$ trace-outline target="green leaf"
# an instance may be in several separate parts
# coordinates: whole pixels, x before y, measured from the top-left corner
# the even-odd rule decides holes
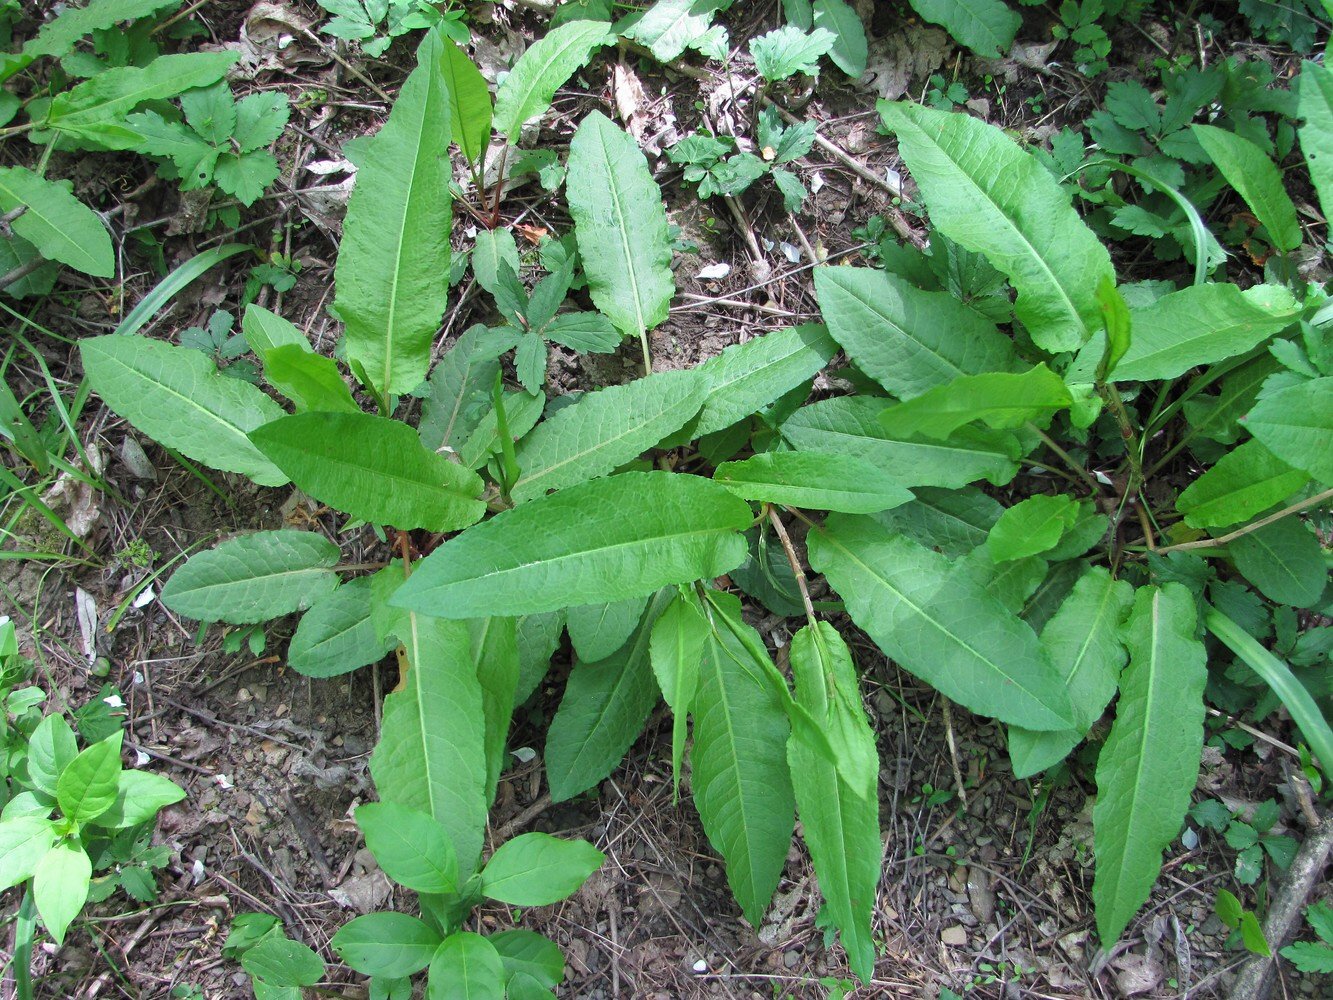
[[[882,426],[879,417],[889,403],[866,395],[828,399],[799,409],[781,427],[782,436],[798,450],[828,452],[848,455],[884,469],[891,469],[904,487],[931,486],[957,488],[982,478],[997,485],[1009,482],[1017,472],[1021,448],[1017,439],[1007,432],[962,427],[943,442],[901,438]]]
[[[504,969],[499,953],[486,938],[471,932],[457,932],[445,938],[430,962],[426,995],[428,1000],[505,1000]]]
[[[954,39],[983,58],[998,59],[1008,53],[1022,21],[1021,16],[1000,0],[910,0],[911,6],[925,20],[944,27]]]
[[[1133,588],[1124,580],[1114,580],[1105,568],[1089,567],[1041,632],[1041,644],[1064,681],[1078,725],[1066,731],[1036,732],[1018,727],[1009,728],[1009,751],[1015,777],[1027,778],[1061,761],[1080,742],[1115,694],[1116,684],[1128,655],[1119,635],[1122,623],[1134,600]]]
[[[233,196],[244,205],[250,207],[262,196],[264,192],[280,175],[280,168],[275,156],[267,151],[260,150],[244,154],[225,153],[220,156],[214,174],[214,180],[220,190]]]
[[[249,440],[305,493],[354,517],[403,529],[423,528],[435,532],[458,530],[481,519],[486,506],[479,498],[485,486],[477,475],[445,457],[426,450],[411,427],[401,421],[359,413],[308,413],[283,417],[252,432]]]
[[[700,667],[700,682],[693,712],[692,784],[695,804],[708,839],[725,860],[728,883],[749,924],[758,927],[780,877],[793,832],[795,805],[785,748],[790,728],[784,708],[775,697],[773,687],[755,674],[750,654],[732,629],[714,624]],[[708,614],[716,616],[719,609],[739,621],[740,601],[732,595],[719,593]]]
[[[1302,151],[1325,217],[1333,210],[1333,71],[1314,62],[1304,61],[1296,86],[1298,94],[1298,112],[1304,123],[1298,131]]]
[[[243,335],[251,351],[263,362],[268,354],[278,347],[293,346],[309,351],[310,347],[305,335],[293,324],[282,316],[255,304],[250,304],[246,308],[242,321]]]
[[[725,462],[717,468],[714,479],[744,499],[804,508],[852,513],[873,513],[899,506],[914,499],[913,495],[882,469],[858,458],[832,453],[790,451],[764,453],[741,462]]]
[[[267,381],[277,390],[292,400],[298,413],[310,411],[361,413],[333,360],[315,353],[306,344],[278,346],[261,356]]]
[[[1189,526],[1197,528],[1219,528],[1236,524],[1270,508],[1291,496],[1310,480],[1306,473],[1292,468],[1274,455],[1257,440],[1249,440],[1225,454],[1177,497],[1176,507]]]
[[[804,627],[793,637],[790,653],[797,702],[831,733],[830,741],[844,766],[834,766],[795,729],[788,743],[788,760],[805,842],[809,848],[831,921],[838,929],[852,969],[867,984],[872,977],[875,953],[871,924],[880,872],[881,847],[878,818],[878,757],[874,735],[862,706],[850,650],[832,625],[824,622]]]
[[[364,975],[394,978],[409,976],[427,967],[441,943],[441,936],[423,921],[404,913],[382,912],[357,917],[340,927],[329,944],[343,964]]]
[[[1333,973],[1333,948],[1327,944],[1301,941],[1281,949],[1280,954],[1291,962],[1299,971],[1309,974],[1326,974]]]
[[[1247,353],[1293,323],[1298,311],[1291,294],[1275,286],[1261,285],[1242,291],[1232,284],[1198,285],[1162,296],[1147,307],[1131,309],[1132,344],[1111,373],[1112,381],[1153,381],[1178,377],[1192,368]],[[1103,347],[1105,338],[1097,337],[1084,349],[1067,377],[1078,382],[1098,360],[1092,355]]]
[[[200,352],[140,337],[112,335],[83,339],[79,345],[84,368],[91,385],[111,409],[154,440],[212,468],[241,473],[262,486],[280,486],[289,480],[249,442],[248,432],[283,415],[282,410],[257,387],[219,373],[213,361]]]
[[[29,776],[34,787],[49,796],[55,796],[59,775],[78,754],[77,744],[73,730],[61,715],[52,713],[45,716],[33,731],[28,742],[27,764]]]
[[[123,733],[118,730],[107,738],[89,747],[75,757],[62,771],[57,783],[56,797],[61,812],[68,819],[80,824],[88,823],[104,813],[116,800],[122,767],[120,757]]]
[[[219,51],[157,56],[145,67],[129,66],[112,68],[52,98],[44,126],[81,141],[92,142],[109,149],[132,149],[138,145],[139,135],[121,122],[124,117],[142,103],[174,97],[191,89],[210,85],[223,78],[229,68],[239,60],[239,52]]]
[[[37,865],[57,842],[57,836],[53,823],[47,818],[40,816],[16,816],[0,821],[0,890],[8,889],[25,881],[32,875]]]
[[[641,619],[647,602],[642,598],[632,598],[627,600],[574,607],[568,610],[566,624],[571,643],[580,661],[595,663],[609,656],[622,647],[636,629]]]
[[[824,574],[845,601],[849,615],[890,657],[953,700],[978,713],[1039,731],[1071,728],[1075,719],[1064,686],[1033,631],[967,575],[951,573],[951,561],[864,516],[831,515],[823,529],[811,532],[807,540],[811,567]]]
[[[119,830],[139,825],[153,819],[162,809],[186,798],[186,791],[162,775],[130,769],[121,771],[118,777],[115,800],[106,811],[97,816],[95,825],[104,829]]]
[[[506,973],[510,978],[522,974],[530,977],[544,987],[553,988],[563,980],[565,967],[564,957],[559,947],[552,941],[538,933],[520,928],[504,931],[490,935],[488,939],[500,954]]]
[[[451,137],[450,97],[443,65],[445,39],[432,29],[418,48],[418,64],[404,83],[386,124],[361,152],[355,185],[348,206],[335,272],[335,310],[344,323],[347,359],[361,365],[371,385],[382,395],[407,393],[419,385],[428,370],[432,343],[448,299],[452,173],[448,153]]]
[[[459,887],[459,862],[449,831],[429,814],[390,802],[362,804],[355,812],[356,823],[365,836],[367,845],[383,872],[400,885],[420,893],[445,894],[457,892]],[[407,975],[416,970],[396,974]]]
[[[477,469],[484,465],[491,457],[500,453],[502,447],[496,411],[493,405],[485,414],[458,450],[459,461],[467,468]],[[548,401],[543,393],[531,396],[525,391],[505,394],[503,398],[504,410],[510,436],[516,440],[522,439],[537,424]]]
[[[442,69],[448,89],[452,136],[469,164],[480,164],[488,146],[491,134],[492,104],[486,82],[479,70],[456,43],[447,39],[443,46]]]
[[[816,29],[825,29],[836,37],[828,54],[830,58],[845,74],[854,79],[860,79],[865,74],[867,58],[867,42],[864,28],[856,11],[843,0],[813,0],[813,23]]]
[[[544,113],[549,107],[557,89],[590,60],[595,52],[612,41],[614,36],[608,23],[590,20],[579,20],[564,23],[550,30],[525,51],[497,89],[493,126],[513,144],[517,144],[521,128],[529,120]],[[600,117],[595,113],[589,117]]]
[[[282,529],[239,536],[192,557],[171,576],[160,597],[173,612],[203,621],[223,621],[238,624],[264,621],[310,607],[338,584],[334,569],[340,554],[337,546],[318,533],[291,529]]]
[[[516,345],[517,339],[503,332],[488,330],[485,326],[475,325],[464,332],[434,367],[429,380],[429,394],[423,403],[422,417],[418,430],[424,445],[433,452],[446,448],[458,452],[481,421],[488,405],[496,374],[500,369],[499,357]]]
[[[553,801],[564,801],[597,784],[610,773],[639,734],[658,699],[658,691],[650,665],[650,640],[654,624],[673,594],[666,589],[654,597],[641,617],[637,630],[622,647],[606,659],[596,663],[577,661],[570,673],[560,705],[549,727],[545,752],[547,776]]]
[[[750,40],[749,48],[757,70],[766,81],[777,82],[798,73],[810,76],[817,75],[819,57],[831,51],[838,41],[838,36],[826,28],[817,27],[807,33],[791,25],[786,25]]]
[[[1179,583],[1139,588],[1123,636],[1131,656],[1122,676],[1115,723],[1098,759],[1096,777],[1098,793],[1093,812],[1096,846],[1096,870],[1093,893],[1098,934],[1108,948],[1120,935],[1147,897],[1161,868],[1162,853],[1180,829],[1198,775],[1203,736],[1203,690],[1207,678],[1205,649],[1195,636],[1195,598]]]
[[[242,967],[255,979],[271,987],[287,987],[298,988],[313,985],[323,979],[326,973],[325,964],[311,948],[303,944],[278,935],[269,935],[243,953],[241,960]]]
[[[230,137],[241,154],[245,154],[271,145],[279,139],[290,117],[290,105],[286,95],[280,91],[263,91],[246,96],[236,104],[236,122]]]
[[[511,494],[516,504],[542,496],[549,490],[557,490],[609,474],[683,426],[699,411],[709,385],[696,371],[669,371],[651,375],[620,386],[612,386],[588,393],[542,422],[521,442],[516,455],[522,473]]]
[[[480,874],[481,892],[488,898],[513,905],[526,907],[549,905],[571,896],[605,860],[605,854],[586,841],[561,839],[542,833],[528,833],[507,841],[492,856]]]
[[[1333,485],[1333,450],[1327,446],[1333,435],[1333,376],[1294,384],[1267,395],[1259,401],[1242,421],[1243,425],[1276,456],[1295,468],[1307,473],[1325,486]]]
[[[520,271],[521,265],[516,242],[510,229],[481,230],[477,234],[470,262],[476,281],[499,302],[499,297],[503,291],[500,278],[500,262],[508,265],[511,273],[506,276],[507,284],[517,285],[517,275]]]
[[[1042,363],[1021,374],[993,372],[984,374],[959,376],[916,397],[881,411],[880,421],[893,436],[901,438],[919,435],[937,439],[946,438],[964,425],[978,421],[996,429],[1015,429],[1029,422],[1046,424],[1056,412],[1072,405],[1072,397],[1063,380]]]
[[[951,557],[965,556],[985,544],[989,532],[1005,509],[998,502],[975,487],[965,487],[957,490],[923,488],[916,490],[916,501],[882,514],[877,520],[887,527],[901,532],[929,548],[934,548]]]
[[[1076,350],[1102,325],[1095,291],[1103,277],[1115,281],[1108,251],[1072,208],[1069,195],[1050,172],[998,129],[968,115],[934,111],[914,105],[881,101],[877,106],[886,125],[898,136],[900,151],[920,189],[935,228],[965,249],[981,253],[1012,282],[1018,293],[1015,313],[1039,347],[1050,352]]]
[[[494,803],[499,777],[504,765],[507,739],[515,704],[515,698],[521,667],[517,638],[517,619],[510,617],[493,616],[469,621],[472,659],[482,690],[483,717],[485,722],[486,798],[488,806]]]
[[[443,826],[452,838],[461,883],[472,875],[482,847],[487,815],[484,699],[472,653],[468,624],[389,609],[389,628],[404,647],[400,663],[406,671],[406,681],[385,699],[380,739],[371,757],[370,770],[381,800],[424,813]]]
[[[22,47],[23,56],[34,59],[43,56],[61,57],[71,52],[83,36],[112,27],[120,22],[133,21],[146,17],[165,9],[180,7],[182,0],[92,0],[82,8],[66,7],[52,20],[42,25],[35,36]]]
[[[573,312],[557,315],[541,328],[541,337],[570,348],[579,353],[612,353],[622,340],[621,333],[608,318],[597,312]]]
[[[991,322],[947,292],[926,292],[889,273],[873,268],[821,267],[814,270],[816,297],[830,332],[857,366],[893,394],[907,400],[962,375],[1011,370],[1018,365],[1011,341]]]
[[[570,145],[566,192],[576,238],[592,301],[624,335],[641,337],[666,319],[675,285],[671,270],[671,241],[661,195],[635,139],[595,110],[582,120]],[[572,22],[569,27],[590,22]]]
[[[1310,607],[1318,601],[1328,582],[1328,569],[1319,538],[1299,518],[1287,517],[1234,540],[1226,546],[1239,571],[1265,596],[1278,603],[1300,608]]]
[[[1281,250],[1293,250],[1301,245],[1302,234],[1294,206],[1284,187],[1281,173],[1260,147],[1249,140],[1219,127],[1195,123],[1190,130],[1226,180],[1241,196],[1267,231],[1275,246]]]
[[[672,757],[673,801],[679,790],[680,768],[685,748],[688,715],[693,709],[700,678],[700,667],[705,647],[710,638],[711,628],[696,597],[691,590],[682,589],[674,597],[653,625],[649,639],[650,662],[660,690],[673,715]]]
[[[77,917],[87,899],[92,870],[90,859],[77,840],[62,840],[48,851],[36,864],[33,875],[32,898],[44,924],[57,945],[62,945],[70,923]]]
[[[647,47],[659,62],[668,63],[675,61],[689,48],[700,44],[709,34],[715,14],[729,5],[728,0],[658,0],[651,7],[621,29],[621,34]]]
[[[520,615],[646,595],[665,585],[715,577],[736,567],[744,558],[745,544],[739,534],[753,520],[749,506],[716,484],[697,477],[660,472],[630,473],[585,483],[500,514],[444,543],[422,562],[393,600],[396,605],[456,619],[494,614]]]
[[[987,548],[995,563],[1019,559],[1049,551],[1056,546],[1065,532],[1073,527],[1078,514],[1078,505],[1070,496],[1061,494],[1056,496],[1044,495],[1032,496],[1005,510],[992,528],[987,538]]]
[[[722,430],[760,410],[811,379],[837,354],[838,346],[829,336],[824,326],[812,323],[779,330],[727,348],[695,369],[712,384],[692,432],[696,438]]]
[[[0,167],[0,210],[10,212],[21,206],[27,209],[10,223],[14,233],[27,240],[47,259],[60,262],[95,277],[111,277],[115,272],[115,255],[107,229],[99,216],[75,197],[65,185],[41,177],[24,167]]]
[[[325,678],[341,675],[378,661],[392,646],[377,636],[372,618],[371,583],[367,577],[345,583],[315,602],[299,623],[288,648],[287,663],[296,672],[308,677]]]

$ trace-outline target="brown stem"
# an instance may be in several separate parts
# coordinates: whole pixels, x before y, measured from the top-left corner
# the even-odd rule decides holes
[[[1158,549],[1159,553],[1188,550],[1223,545],[1260,529],[1287,516],[1317,505],[1325,501],[1333,500],[1333,489],[1329,489],[1220,537],[1195,540]]]
[[[810,625],[815,626],[817,621],[813,604],[808,591],[807,580],[791,539],[776,510],[770,508],[768,512],[769,518],[782,545],[792,569]]]

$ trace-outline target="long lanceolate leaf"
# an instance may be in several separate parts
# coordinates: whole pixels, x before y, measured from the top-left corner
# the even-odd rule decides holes
[[[1119,634],[1122,621],[1133,600],[1132,588],[1127,582],[1114,580],[1105,568],[1089,568],[1042,631],[1041,642],[1052,663],[1064,679],[1076,717],[1076,727],[1060,732],[1035,732],[1011,726],[1008,743],[1015,776],[1028,777],[1064,759],[1084,736],[1114,695],[1117,679],[1127,656]]]
[[[877,785],[878,761],[874,735],[862,707],[850,652],[836,630],[825,622],[803,628],[792,639],[790,660],[796,685],[796,700],[830,735],[830,742],[842,766],[834,766],[821,752],[804,741],[796,729],[788,743],[788,758],[803,832],[833,924],[838,927],[851,967],[865,983],[872,977],[874,958],[871,922],[880,870],[881,843],[879,834]]]
[[[451,170],[448,158],[452,113],[442,61],[445,42],[434,30],[426,35],[418,51],[418,64],[404,84],[388,120],[362,156],[348,209],[335,272],[336,291],[335,308],[346,326],[347,358],[363,370],[371,386],[382,395],[411,392],[426,377],[431,345],[446,304],[450,266]]]
[[[671,270],[671,245],[664,206],[645,159],[634,139],[601,114],[594,111],[581,123],[571,143],[566,191],[578,245],[593,302],[625,336],[638,336],[643,343],[647,363],[647,332],[665,320],[675,288]]]
[[[1038,346],[1052,353],[1077,349],[1101,324],[1095,290],[1103,278],[1115,281],[1109,254],[1089,228],[1078,217],[1067,194],[1049,172],[995,127],[968,116],[935,111],[904,103],[879,102],[880,115],[899,140],[899,148],[921,190],[935,227],[965,248],[983,254],[1011,280],[1018,292],[1016,312]]]
[[[422,561],[392,603],[449,618],[531,614],[646,595],[665,585],[712,578],[733,569],[745,559],[745,541],[739,533],[752,523],[750,507],[713,482],[688,475],[650,472],[625,474],[586,483],[528,503],[463,531]]]
[[[111,334],[81,341],[80,351],[89,383],[111,409],[155,440],[213,468],[244,474],[260,485],[275,486],[286,484],[288,478],[248,440],[248,432],[283,416],[282,410],[257,387],[220,374],[213,362],[200,352],[144,338]]]
[[[640,733],[659,696],[650,661],[650,640],[655,622],[673,595],[669,588],[656,595],[643,612],[636,631],[622,648],[598,663],[576,662],[567,682],[564,695],[549,730],[545,753],[548,779],[553,799],[561,802],[597,784],[611,772]]]
[[[1074,726],[1073,711],[1061,679],[1048,660],[1034,632],[968,576],[950,572],[949,560],[866,516],[833,515],[822,529],[809,534],[809,561],[845,599],[849,614],[890,657],[949,697],[978,713],[1036,730],[1063,730]]]
[[[525,51],[498,89],[494,114],[494,128],[515,144],[524,123],[542,113],[549,107],[556,91],[578,69],[588,62],[595,51],[611,41],[614,36],[608,23],[588,20],[578,20],[565,23],[551,30]]]
[[[22,207],[23,213],[11,222],[14,232],[31,242],[44,257],[61,262],[96,277],[110,277],[115,271],[115,257],[109,234],[99,216],[76,198],[66,187],[42,177],[23,167],[0,167],[0,208],[7,212]]]
[[[657,373],[622,386],[611,386],[587,394],[542,423],[525,438],[516,456],[522,474],[511,494],[515,502],[522,502],[561,488],[610,473],[683,426],[699,409],[707,393],[708,385],[694,370]]]
[[[1161,867],[1162,853],[1180,829],[1197,778],[1203,740],[1203,690],[1207,678],[1205,649],[1195,636],[1196,613],[1193,595],[1181,584],[1169,583],[1139,589],[1124,635],[1131,659],[1122,676],[1116,721],[1100,755],[1096,775],[1098,794],[1093,813],[1096,850],[1096,871],[1093,893],[1098,931],[1104,944],[1115,941],[1147,897]]]
[[[405,684],[385,698],[380,740],[371,756],[370,767],[380,799],[427,813],[448,829],[456,850],[462,881],[472,875],[481,851],[487,812],[486,722],[483,705],[483,693],[472,654],[472,639],[467,622],[448,621],[411,612],[401,613],[381,607],[380,632],[395,636],[401,645],[400,666],[406,671]]]
[[[794,826],[795,801],[784,747],[791,729],[784,711],[751,654],[731,627],[715,621],[703,658],[694,713],[693,778],[694,800],[709,840],[725,859],[728,882],[747,920],[757,928],[780,877]],[[709,612],[716,618],[721,612],[740,622],[740,602],[733,595],[711,594]]]

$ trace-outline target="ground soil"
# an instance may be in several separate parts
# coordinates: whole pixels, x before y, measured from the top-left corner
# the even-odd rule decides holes
[[[352,914],[403,905],[363,848],[349,814],[372,795],[367,766],[382,695],[394,682],[391,662],[326,682],[299,678],[282,663],[292,621],[271,624],[263,654],[222,652],[222,630],[180,620],[154,600],[113,617],[147,575],[168,574],[175,558],[233,532],[295,524],[336,533],[336,516],[284,490],[257,489],[240,478],[211,472],[211,488],[94,401],[80,418],[81,439],[120,496],[78,494],[61,501],[93,508],[87,540],[97,561],[0,562],[0,607],[18,620],[44,686],[75,707],[109,681],[122,691],[129,746],[190,791],[188,800],[164,812],[158,837],[172,849],[158,905],[143,910],[114,897],[63,948],[37,956],[40,996],[168,998],[177,986],[196,985],[209,1000],[250,996],[247,976],[219,950],[235,914],[254,910],[281,916],[291,934],[319,950]],[[1228,885],[1233,854],[1210,833],[1193,850],[1174,845],[1154,896],[1110,955],[1098,951],[1090,913],[1090,773],[1078,760],[1060,781],[1014,780],[999,727],[946,704],[862,639],[857,645],[867,705],[879,735],[884,859],[874,927],[881,948],[875,978],[855,996],[932,998],[944,987],[975,998],[1222,996],[1243,954],[1229,948],[1212,908],[1217,887]],[[794,845],[773,906],[758,931],[743,922],[687,797],[672,801],[669,716],[657,714],[620,769],[592,795],[551,806],[541,768],[542,733],[561,691],[569,653],[562,649],[550,677],[519,715],[511,744],[537,753],[505,774],[492,821],[496,839],[531,829],[587,837],[608,853],[606,866],[569,902],[522,914],[522,925],[551,935],[567,953],[569,998],[821,997],[848,972],[818,921],[819,899],[808,857]],[[939,69],[974,86],[980,115],[1031,136],[1086,114],[1100,87],[1047,55],[990,65],[958,55],[937,32],[900,13],[867,3],[879,76],[857,88],[828,73],[802,108],[861,170],[817,148],[797,168],[814,194],[798,217],[787,216],[772,188],[701,205],[662,156],[652,158],[674,222],[699,251],[678,256],[676,305],[651,340],[657,367],[687,367],[769,329],[817,318],[808,272],[813,255],[854,253],[853,229],[878,212],[920,241],[925,227],[893,200],[899,165],[870,110],[875,96],[921,95],[928,74]],[[258,65],[237,88],[282,87],[296,105],[276,192],[246,213],[240,233],[191,227],[207,214],[136,157],[58,158],[50,168],[105,211],[114,208],[157,240],[168,268],[216,244],[240,238],[287,251],[303,262],[296,288],[259,299],[301,325],[321,349],[332,350],[338,327],[328,314],[339,210],[309,163],[340,159],[343,142],[378,127],[386,107],[362,77],[393,93],[411,56],[405,41],[377,61],[296,32],[288,50],[259,49]],[[675,72],[627,53],[621,69],[642,84],[639,131],[651,151],[699,127],[746,134],[753,104],[728,100],[729,79]],[[156,279],[143,252],[125,244],[125,285],[109,291],[66,274],[55,297],[31,316],[55,336],[37,339],[58,379],[71,387],[80,376],[71,340],[110,329]],[[1289,795],[1293,760],[1263,737],[1247,749],[1209,755],[1199,790],[1242,803]],[[246,274],[241,266],[219,268],[178,295],[149,331],[167,337],[237,303]],[[535,143],[561,148],[584,111],[615,107],[614,60],[600,60],[561,94]],[[627,380],[638,370],[637,345],[609,358],[554,352],[550,384],[562,392]],[[512,51],[542,23],[527,7],[477,4],[477,31],[488,51]],[[557,202],[529,183],[503,200],[502,220],[564,234],[569,224]],[[262,34],[247,2],[205,2],[198,13],[214,45]],[[1125,33],[1112,76],[1130,76],[1168,28],[1151,18]],[[494,318],[465,281],[445,320],[441,349],[470,324]],[[96,605],[95,655],[110,661],[109,677],[92,676],[77,612],[80,591]],[[727,15],[734,39],[774,22],[774,3],[749,3]],[[351,559],[382,559],[383,546],[368,529],[340,537]],[[1023,40],[1037,47],[1050,37],[1046,15],[1030,14]],[[499,906],[479,914],[485,928],[510,927],[519,915]],[[355,976],[336,970],[332,996],[365,996]],[[783,619],[754,619],[776,649],[789,637]],[[15,545],[59,548],[34,521]],[[286,2],[275,10],[317,24],[315,4]],[[1284,996],[1317,996],[1318,983],[1283,980]],[[726,278],[700,280],[701,267],[730,264]],[[469,219],[460,212],[457,248],[467,246]]]

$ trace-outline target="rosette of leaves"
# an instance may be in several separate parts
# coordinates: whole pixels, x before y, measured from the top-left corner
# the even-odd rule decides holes
[[[758,124],[758,154],[740,150],[736,139],[705,134],[690,136],[678,142],[667,151],[668,158],[683,169],[683,179],[696,185],[700,198],[738,195],[766,174],[770,174],[782,195],[785,208],[791,212],[798,210],[807,192],[798,176],[783,166],[808,153],[814,144],[815,126],[809,122],[786,126],[775,107],[768,106],[761,111]]]
[[[291,112],[286,94],[276,91],[259,92],[236,101],[225,81],[180,95],[182,120],[170,120],[155,110],[130,115],[126,123],[139,134],[138,151],[163,159],[163,174],[179,180],[182,191],[196,190],[211,184],[250,207],[279,175],[278,162],[269,148],[281,135]]]

